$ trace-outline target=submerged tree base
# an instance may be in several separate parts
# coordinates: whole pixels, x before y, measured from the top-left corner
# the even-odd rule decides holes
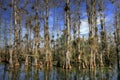
[[[17,67],[21,66],[20,65],[18,61],[17,61],[14,66]]]
[[[45,67],[50,68],[52,68],[52,62],[50,61],[45,61]]]
[[[89,80],[111,80],[109,79],[119,80],[120,76],[119,78],[119,72],[114,68],[111,69],[113,70],[109,70],[109,68],[101,68],[103,69],[96,68],[95,70],[83,69],[79,69],[76,67],[72,67],[72,69],[70,70],[65,70],[61,68],[58,68],[54,67],[51,69],[46,69],[45,67],[41,70],[38,68],[31,66],[24,66],[24,62],[23,64],[20,64],[24,67],[20,67],[15,69],[6,70],[5,68],[8,67],[4,65],[6,64],[0,64],[0,67],[4,68],[2,69],[1,68],[0,80],[6,80],[4,79],[13,80],[31,80],[29,79],[34,80],[45,80],[43,79],[48,80],[78,80],[82,79]],[[104,77],[102,76],[103,74],[104,76]]]
[[[43,64],[41,60],[39,63],[39,68],[42,69],[43,68]]]
[[[14,67],[13,64],[10,64],[9,68],[12,69]]]
[[[28,62],[25,62],[25,66],[28,66],[29,65]]]
[[[69,64],[65,64],[64,66],[63,64],[63,69],[71,69],[73,67]]]

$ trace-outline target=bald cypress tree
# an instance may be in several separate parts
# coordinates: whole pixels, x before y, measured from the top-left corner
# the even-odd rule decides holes
[[[97,43],[96,45],[97,39],[97,21],[96,8],[96,0],[86,0],[86,8],[88,17],[89,29],[89,40],[90,54],[90,68],[94,68],[96,65],[96,60],[95,62],[96,57],[95,56],[97,52],[97,48],[96,50],[97,46]]]
[[[9,61],[10,65],[10,68],[13,68],[13,50],[12,39],[12,35],[13,33],[12,28],[13,30],[12,22],[13,12],[11,12],[11,16],[10,19],[11,17],[10,21],[11,19],[10,24],[10,42],[9,51],[10,57]],[[12,0],[12,4],[13,2],[13,0]]]
[[[67,50],[65,54],[65,65],[64,63],[63,68],[68,69],[70,69],[71,68],[70,57],[71,54],[70,49],[71,48],[70,43],[70,0],[66,0],[66,3],[64,11],[65,11],[66,17],[65,15],[66,19],[65,17],[66,21],[67,33],[66,39],[67,37]]]
[[[98,5],[99,7],[99,11],[100,19],[101,31],[102,29],[101,34],[101,47],[100,52],[101,50],[100,57],[100,66],[103,66],[103,54],[105,54],[105,51],[107,47],[106,43],[107,45],[106,41],[106,37],[105,24],[105,16],[103,10],[104,5],[104,1],[102,0],[101,0]]]
[[[51,67],[52,65],[52,55],[50,46],[50,42],[49,29],[48,23],[49,15],[49,8],[48,4],[49,4],[48,0],[44,0],[46,6],[45,7],[45,18],[44,23],[45,21],[44,30],[44,40],[45,40],[44,44],[45,50],[45,62],[47,67]]]
[[[112,4],[113,3],[114,3],[115,9],[115,15],[114,13],[115,17],[113,18],[115,18],[114,25],[115,23],[114,27],[115,25],[114,38],[115,36],[116,49],[117,63],[118,71],[120,68],[120,1],[119,0],[117,1],[113,0]]]

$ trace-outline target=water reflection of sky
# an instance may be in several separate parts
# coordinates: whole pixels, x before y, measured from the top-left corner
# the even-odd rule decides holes
[[[54,68],[50,70],[42,69],[44,70],[36,69],[33,67],[28,68],[28,70],[25,70],[24,65],[21,65],[21,68],[16,69],[12,70],[10,70],[6,68],[5,67],[3,64],[0,64],[0,80],[119,80],[118,76],[118,72],[117,69],[112,69],[106,68],[99,70],[101,69],[97,69],[94,71],[89,71],[88,69],[84,69],[82,70],[81,68],[81,70],[74,68],[72,70],[68,70],[64,71],[66,70],[59,68]]]

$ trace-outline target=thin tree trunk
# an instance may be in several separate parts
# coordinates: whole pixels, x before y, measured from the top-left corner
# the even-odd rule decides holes
[[[1,34],[2,34],[1,31],[2,33],[2,29],[1,22],[2,24],[1,14],[0,15],[0,42],[2,37]],[[1,56],[2,50],[0,46],[0,48],[0,63],[1,61]]]
[[[26,42],[25,40],[26,44],[25,51],[26,56],[24,57],[26,57],[25,60],[25,66],[28,66],[28,60],[29,48],[29,43],[28,38],[29,34],[28,23],[26,21],[26,30],[27,28],[26,35]]]
[[[9,48],[10,58],[9,62],[10,64],[10,68],[13,68],[13,64],[12,57],[13,52],[12,45],[12,16],[13,16],[11,12],[11,16],[10,29],[10,50]]]
[[[74,35],[73,33],[74,40],[75,42],[76,38],[76,23],[74,23],[73,31]]]
[[[19,38],[18,34],[19,36],[19,29],[18,20],[19,16],[18,18],[17,7],[16,5],[18,4],[16,4],[17,2],[17,0],[14,0],[14,48],[15,46],[14,50],[14,54],[15,62],[15,66],[19,66],[18,57],[19,52],[18,49],[19,45],[18,47],[19,42],[18,44]]]
[[[37,66],[38,64],[38,56],[37,58],[38,54],[38,49],[39,45],[38,47],[39,41],[39,35],[40,37],[39,32],[40,31],[39,28],[38,16],[39,18],[38,13],[38,0],[36,0],[36,16],[35,17],[36,21],[34,22],[36,22],[35,31],[35,52],[34,61],[34,65]]]
[[[105,32],[104,25],[105,27],[104,22],[105,19],[104,18],[103,8],[104,2],[102,1],[100,1],[99,6],[100,18],[101,30],[102,28],[101,35],[101,43],[102,47],[101,45],[102,49],[101,51],[102,51],[100,54],[100,65],[102,68],[103,64],[103,59],[102,58],[105,51],[105,48],[108,48],[104,46],[105,44],[103,43],[106,43],[105,40],[106,42],[105,37]]]

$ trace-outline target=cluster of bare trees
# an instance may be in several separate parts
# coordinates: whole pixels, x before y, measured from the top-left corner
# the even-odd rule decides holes
[[[118,69],[120,66],[120,25],[120,5],[119,7],[120,1],[118,0],[108,0],[110,3],[109,4],[113,5],[115,11],[113,21],[114,19],[114,25],[110,25],[115,27],[114,28],[114,34],[111,35],[114,36],[113,42],[113,46],[109,41],[107,32],[106,27],[109,27],[106,25],[105,18],[106,18],[105,11],[105,0],[24,0],[26,1],[18,0],[11,0],[7,2],[3,1],[0,1],[0,13],[6,12],[9,20],[8,21],[8,25],[4,22],[5,27],[1,27],[3,26],[2,22],[6,19],[3,18],[3,14],[0,14],[0,39],[2,43],[3,34],[4,34],[5,47],[1,43],[0,54],[0,61],[7,60],[9,60],[10,67],[12,68],[20,65],[22,61],[24,61],[26,66],[28,66],[34,63],[34,66],[38,66],[43,67],[41,66],[51,67],[57,63],[58,66],[61,66],[66,69],[71,69],[73,64],[71,63],[75,63],[83,68],[88,68],[92,69],[98,67],[108,66],[111,67],[113,63],[114,65],[114,60],[117,61]],[[89,34],[87,38],[81,37],[80,28],[81,30],[82,11],[83,3],[85,8],[86,6],[86,11],[87,15],[86,15],[89,27]],[[115,54],[111,53],[110,47],[112,47],[112,46]],[[60,34],[56,33],[59,28]],[[55,20],[52,23],[51,17]],[[1,31],[4,29],[8,29],[4,31],[4,33]],[[51,32],[54,32],[54,35],[51,35]],[[51,24],[53,24],[53,28],[52,29]],[[100,25],[98,25],[98,22],[100,22]],[[4,58],[1,56],[5,56]],[[114,59],[117,58],[117,60]]]

